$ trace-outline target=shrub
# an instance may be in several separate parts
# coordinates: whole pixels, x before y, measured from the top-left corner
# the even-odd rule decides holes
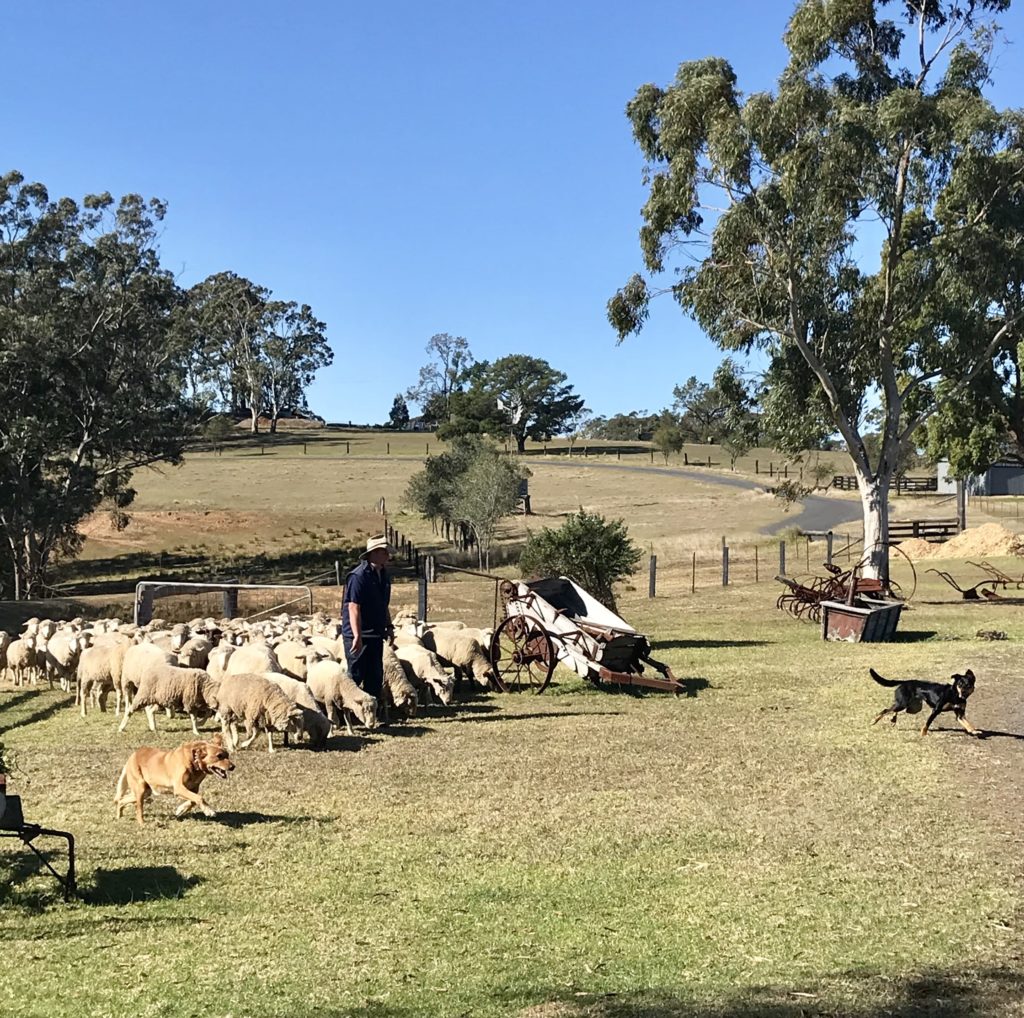
[[[531,536],[521,555],[520,568],[524,575],[532,578],[563,575],[571,577],[599,601],[614,611],[616,606],[612,585],[632,574],[639,564],[642,553],[629,538],[623,519],[608,522],[602,515],[587,512],[581,507],[579,513],[570,515],[559,529],[544,528],[540,533]]]

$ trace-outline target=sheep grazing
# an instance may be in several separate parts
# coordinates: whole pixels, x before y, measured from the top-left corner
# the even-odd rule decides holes
[[[305,681],[309,665],[324,659],[334,659],[334,653],[296,640],[285,640],[277,643],[274,647],[274,651],[280,666],[280,672],[299,680]]]
[[[200,736],[197,720],[208,717],[217,711],[219,703],[218,688],[221,680],[212,679],[204,670],[179,668],[166,661],[150,659],[148,666],[138,674],[138,689],[132,701],[126,705],[119,731],[124,731],[131,714],[141,708],[145,708],[150,730],[155,732],[154,712],[159,708],[188,714],[195,735]],[[122,669],[127,671],[129,652]]]
[[[435,653],[417,643],[397,647],[395,653],[405,668],[406,674],[412,684],[426,694],[433,693],[446,706],[451,703],[454,695],[454,679],[446,671]]]
[[[417,690],[407,677],[403,665],[390,645],[385,643],[383,649],[383,672],[384,676],[383,691],[386,702],[409,717],[415,716],[419,701]]]
[[[292,703],[314,710],[318,710],[315,698],[306,683],[282,673],[268,672],[262,674],[262,677],[270,681],[280,689]]]
[[[422,636],[422,645],[432,651],[440,658],[441,662],[454,668],[457,681],[464,674],[468,675],[482,688],[487,689],[496,677],[487,653],[478,636],[472,635],[472,631],[443,628],[427,629]]]
[[[234,674],[225,676],[220,683],[217,714],[220,719],[225,740],[230,752],[239,746],[237,726],[239,722],[244,724],[248,737],[240,748],[248,748],[261,732],[267,732],[268,752],[274,752],[272,731],[286,732],[290,727],[296,731],[303,719],[302,708],[292,703],[276,684],[261,676],[254,674]]]
[[[372,730],[378,727],[378,704],[376,698],[362,690],[350,677],[345,666],[338,662],[320,661],[310,667],[307,680],[311,693],[333,723],[336,718],[343,719],[349,734],[354,734],[351,726],[350,715],[354,715],[367,729]]]

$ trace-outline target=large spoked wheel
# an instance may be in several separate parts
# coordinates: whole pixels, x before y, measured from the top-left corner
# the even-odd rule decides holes
[[[499,625],[492,638],[491,655],[498,686],[502,692],[542,692],[550,681],[557,659],[553,643],[544,629],[535,620],[523,616],[515,615],[507,618]]]

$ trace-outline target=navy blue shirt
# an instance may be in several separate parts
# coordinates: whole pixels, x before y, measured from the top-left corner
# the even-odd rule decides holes
[[[353,637],[347,604],[354,602],[361,607],[361,630],[363,639],[382,639],[389,624],[389,606],[391,590],[391,580],[385,568],[377,572],[366,560],[347,575],[342,606],[342,632],[345,639],[351,641]]]

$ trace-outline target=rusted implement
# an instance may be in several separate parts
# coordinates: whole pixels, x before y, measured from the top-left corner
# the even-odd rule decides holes
[[[1002,570],[988,562],[983,560],[982,562],[974,562],[968,561],[967,564],[979,569],[986,573],[992,579],[996,581],[1006,589],[1012,586],[1016,589],[1020,589],[1024,588],[1024,576],[1017,578],[1011,576]]]
[[[491,655],[500,690],[507,692],[529,691],[540,693],[548,686],[558,660],[597,686],[631,686],[681,693],[686,689],[674,676],[670,667],[651,658],[649,640],[566,577],[528,581],[502,581],[499,590],[506,616],[496,629],[491,644]],[[644,676],[644,665],[651,665],[663,678]]]
[[[990,577],[979,582],[968,588],[962,588],[954,577],[948,572],[934,568],[928,568],[927,572],[935,573],[960,594],[964,600],[975,601],[987,600],[991,601],[1003,599],[997,592],[998,587],[1005,589],[1009,582],[1013,581]]]

